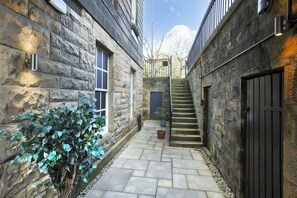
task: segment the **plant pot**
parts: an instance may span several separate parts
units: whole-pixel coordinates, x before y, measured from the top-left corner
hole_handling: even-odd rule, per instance
[[[160,121],[160,125],[161,127],[165,127],[166,125],[166,121]]]
[[[164,130],[157,130],[157,133],[158,139],[164,139],[166,131]]]

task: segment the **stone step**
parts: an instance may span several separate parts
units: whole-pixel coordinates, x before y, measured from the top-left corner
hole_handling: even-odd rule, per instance
[[[183,147],[196,148],[202,146],[202,142],[196,141],[170,141],[169,144],[170,146],[175,147]]]
[[[182,100],[175,100],[177,99],[171,101],[173,102],[171,103],[176,104],[193,104],[193,100],[192,99]]]
[[[172,96],[172,100],[191,100],[192,98],[192,96]]]
[[[176,108],[194,108],[194,104],[179,104],[173,103],[173,106],[171,107]]]
[[[181,112],[188,113],[195,113],[195,109],[193,108],[172,108],[172,112],[176,112],[183,113]]]
[[[191,117],[196,119],[196,115],[195,112],[185,112],[187,113],[183,112],[173,112],[172,115],[172,117]]]
[[[174,92],[173,91],[172,96],[187,96],[192,97],[192,96],[191,92]]]
[[[201,135],[191,134],[172,134],[171,136],[171,140],[176,141],[196,141],[200,142],[199,141],[201,142]]]
[[[187,134],[200,135],[200,130],[196,128],[195,129],[185,128],[180,127],[178,128],[172,128],[172,134],[183,134],[181,135]]]
[[[185,128],[194,129],[198,129],[198,124],[196,123],[192,123],[178,122],[172,122],[172,128]]]
[[[186,83],[178,83],[180,84],[176,83],[175,84],[173,83],[172,82],[172,87],[185,87],[189,88],[189,85]]]
[[[197,121],[196,117],[172,117],[172,122],[177,122],[192,123],[197,123]]]
[[[186,88],[172,88],[172,92],[173,94],[180,93],[186,93],[191,94],[191,90]]]

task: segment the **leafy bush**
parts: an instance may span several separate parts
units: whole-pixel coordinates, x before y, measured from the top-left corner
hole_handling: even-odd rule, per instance
[[[140,33],[139,34],[139,30],[136,24],[132,23],[131,26],[131,28],[136,36],[137,37],[138,37]]]
[[[162,107],[158,107],[155,111],[154,114],[157,120],[158,119],[162,121],[168,120],[169,118],[169,112],[167,108]]]
[[[96,159],[100,159],[104,154],[104,150],[99,144],[99,139],[102,138],[100,134],[101,128],[104,124],[105,118],[98,115],[94,106],[94,100],[92,105],[86,97],[82,97],[80,105],[76,106],[67,106],[63,105],[58,108],[44,110],[39,113],[26,112],[21,115],[12,117],[14,121],[19,122],[19,126],[13,135],[9,137],[11,141],[20,141],[20,146],[21,154],[17,155],[10,163],[21,163],[25,160],[30,163],[37,163],[39,170],[49,174],[52,182],[57,190],[59,197],[67,197],[71,194],[74,184],[79,181],[88,182],[88,176],[96,167],[94,163]],[[0,131],[0,137],[7,136],[7,129]]]

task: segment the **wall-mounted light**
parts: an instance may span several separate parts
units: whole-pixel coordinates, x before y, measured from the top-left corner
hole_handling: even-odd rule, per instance
[[[258,0],[258,14],[266,14],[271,10],[272,6],[273,0]]]
[[[30,55],[26,55],[26,57],[25,62],[27,67],[28,67],[33,71],[37,71],[38,67],[38,55],[36,54],[32,54]]]
[[[282,36],[284,27],[284,23],[283,16],[276,16],[274,22],[274,32],[275,36]]]

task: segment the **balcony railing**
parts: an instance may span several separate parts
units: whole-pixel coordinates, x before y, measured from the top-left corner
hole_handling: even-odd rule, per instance
[[[198,59],[199,56],[203,51],[207,44],[210,40],[217,28],[222,24],[223,20],[229,11],[235,6],[236,8],[235,3],[237,6],[240,1],[241,0],[211,0],[210,4],[202,21],[189,54],[188,56],[187,65],[189,69],[195,64]]]
[[[171,58],[165,58],[161,59],[145,59],[144,62],[144,78],[164,77],[168,77],[172,76]]]

